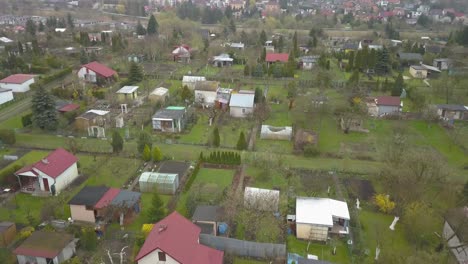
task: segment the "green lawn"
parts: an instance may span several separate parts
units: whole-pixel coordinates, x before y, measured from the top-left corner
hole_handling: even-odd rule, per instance
[[[263,152],[271,152],[276,153],[289,154],[293,152],[293,143],[292,141],[284,140],[278,140],[260,139],[260,137],[258,137],[255,143],[255,150]]]
[[[80,156],[80,163],[84,163],[86,164],[82,169],[89,177],[87,181],[88,185],[98,186],[99,185],[105,185],[111,187],[122,188],[124,184],[128,181],[128,179],[137,174],[137,170],[143,161],[136,159],[132,159],[117,157],[97,157],[96,161],[94,161],[94,158],[90,156]]]
[[[191,217],[187,208],[187,200],[190,195],[197,195],[202,196],[201,199],[208,202],[216,198],[215,196],[221,194],[218,192],[223,192],[224,189],[231,186],[234,173],[232,170],[215,169],[201,168],[195,180],[192,185],[191,189],[186,193],[182,193],[178,201],[177,205],[176,210],[183,215],[189,218]]]
[[[397,223],[395,230],[393,232],[388,228],[395,217],[363,209],[358,212],[361,225],[361,233],[364,249],[368,249],[371,253],[367,260],[367,263],[373,263],[373,257],[375,257],[375,249],[378,243],[383,251],[387,248],[395,252],[399,252],[400,255],[407,255],[411,254],[412,250],[411,246],[404,237],[404,232],[402,228],[401,223]]]
[[[307,254],[310,254],[318,256],[319,260],[323,260],[341,264],[351,263],[349,255],[349,249],[348,249],[345,241],[339,240],[336,251],[336,255],[333,255],[332,252],[333,247],[331,245],[323,244],[319,242],[311,242],[309,246],[307,252],[308,241],[298,240],[294,235],[289,235],[287,239],[287,248],[288,252],[293,253],[299,254],[303,257],[307,258]]]
[[[250,166],[246,168],[246,176],[251,177],[252,181],[249,185],[251,187],[263,188],[268,189],[279,188],[282,190],[286,191],[287,189],[287,182],[283,175],[276,171],[271,171],[269,175],[268,173],[268,178],[262,178],[260,175],[262,171],[261,169]]]
[[[6,128],[15,129],[23,128],[22,122],[21,120],[22,116],[23,116],[29,113],[30,112],[28,112],[21,115],[17,115],[11,118],[0,123],[0,127],[2,128]]]
[[[291,126],[293,122],[290,115],[292,115],[291,111],[289,111],[288,107],[288,103],[286,100],[286,102],[279,104],[270,104],[271,110],[269,118],[264,122],[264,124],[274,126]]]
[[[234,260],[233,264],[267,264],[271,262],[265,260],[263,261],[255,260],[244,258],[236,257]]]
[[[143,224],[144,224],[148,223],[147,218],[147,214],[152,205],[151,203],[153,194],[151,193],[142,193],[141,200],[141,210],[139,215],[138,216],[127,228],[134,231],[140,231]],[[161,194],[159,195],[162,200],[164,204],[166,207],[172,197],[171,195],[163,195]],[[166,209],[166,213],[171,213],[167,211]]]
[[[0,207],[0,220],[5,221],[12,221],[18,223],[29,224],[28,214],[33,220],[35,225],[39,220],[40,214],[42,207],[46,205],[48,200],[54,197],[41,198],[43,197],[36,197],[29,194],[18,193],[13,197],[11,199],[7,204]]]

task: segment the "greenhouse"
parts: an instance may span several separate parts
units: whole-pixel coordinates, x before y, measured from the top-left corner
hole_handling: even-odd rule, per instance
[[[151,192],[157,190],[161,194],[174,194],[178,187],[179,183],[178,174],[171,174],[152,172],[145,172],[141,174],[139,181],[140,192]]]

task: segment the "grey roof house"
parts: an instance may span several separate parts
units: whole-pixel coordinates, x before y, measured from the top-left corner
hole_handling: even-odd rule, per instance
[[[253,113],[254,109],[254,99],[255,95],[250,93],[246,94],[242,93],[237,93],[231,95],[229,107],[230,107],[230,115],[234,117],[245,117]]]
[[[152,119],[152,123],[153,129],[159,131],[163,132],[178,133],[184,130],[186,124],[187,112],[185,107],[173,106],[169,106],[169,107],[159,110],[153,115]]]

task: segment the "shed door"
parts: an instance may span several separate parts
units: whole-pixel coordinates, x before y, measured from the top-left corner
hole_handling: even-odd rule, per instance
[[[43,183],[45,192],[46,191],[50,191],[48,181],[46,178],[43,178]]]

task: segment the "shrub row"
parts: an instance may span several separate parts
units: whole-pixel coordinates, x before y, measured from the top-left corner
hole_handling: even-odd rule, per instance
[[[199,171],[201,166],[202,160],[198,160],[196,165],[192,173],[187,181],[185,186],[184,188],[184,192],[188,192],[192,185]]]
[[[200,155],[199,159],[203,161],[204,162],[215,164],[236,165],[240,165],[241,163],[241,157],[238,153],[230,151],[226,152],[216,151],[215,152],[211,152],[209,156],[204,156],[202,151]]]
[[[10,129],[0,129],[0,141],[4,143],[5,144],[12,145],[16,143],[16,136],[14,130]]]
[[[43,77],[39,79],[39,81],[31,85],[31,88],[35,88],[39,86],[40,85],[44,85],[49,83],[53,81],[63,77],[71,73],[72,72],[72,68],[71,67],[67,67],[65,68],[52,74],[44,76]]]

